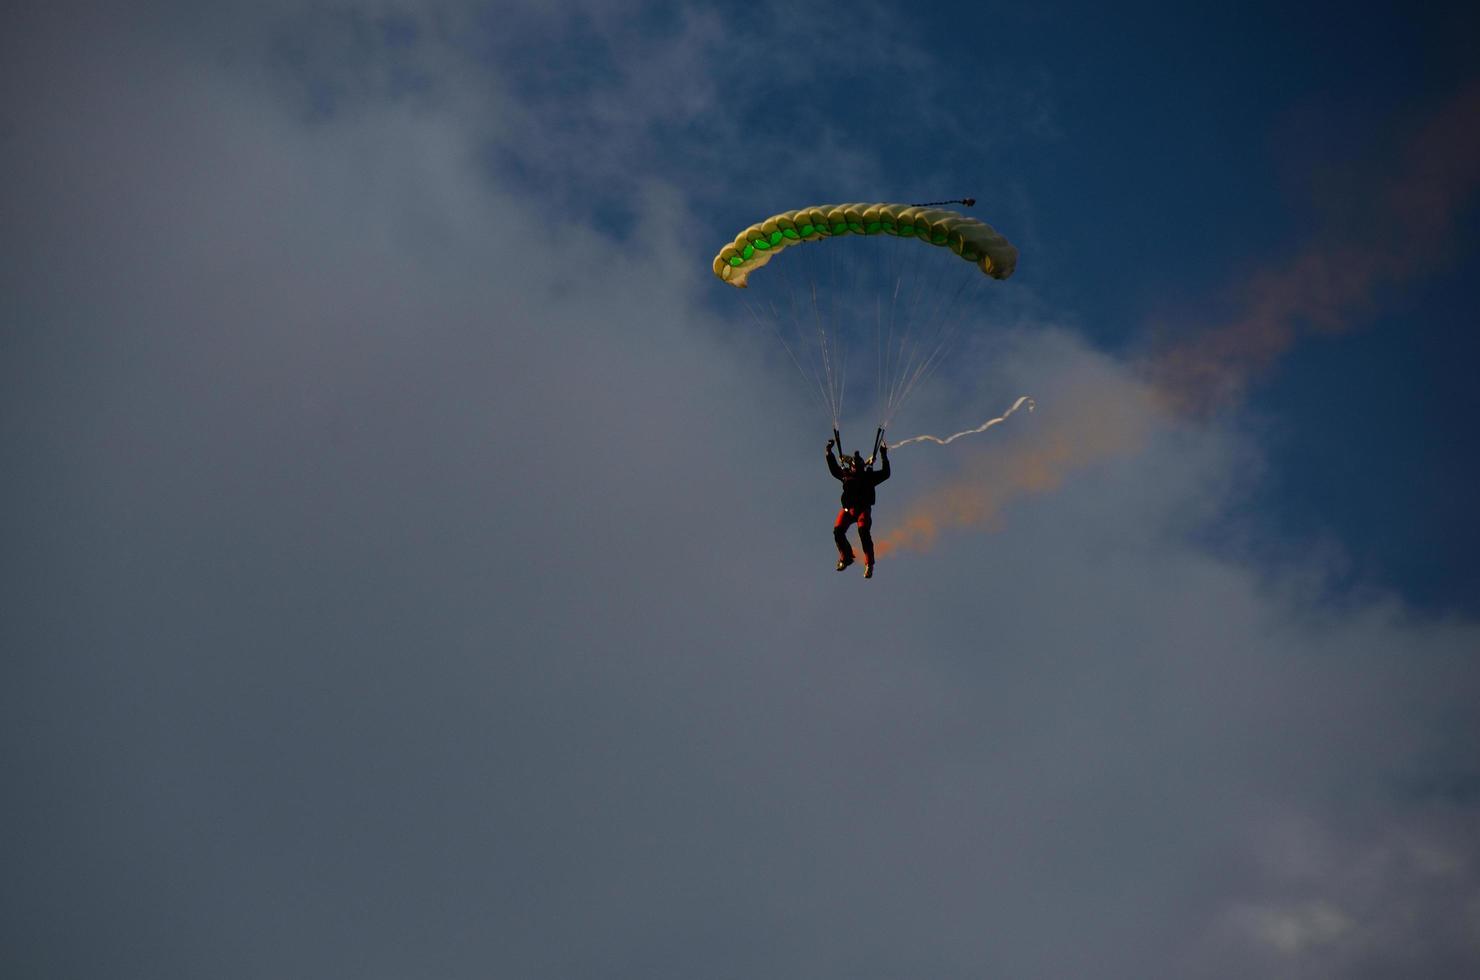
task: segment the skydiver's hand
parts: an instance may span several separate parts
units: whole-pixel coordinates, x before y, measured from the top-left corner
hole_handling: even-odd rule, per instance
[[[887,443],[881,441],[880,446],[880,453],[882,457],[887,457],[888,453],[888,448]]]
[[[834,440],[829,439],[826,444],[826,449],[830,454],[834,446]]]

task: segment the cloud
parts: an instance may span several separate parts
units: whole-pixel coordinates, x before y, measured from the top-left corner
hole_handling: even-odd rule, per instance
[[[1404,973],[1441,976],[1462,975],[1464,957],[1473,956],[1480,939],[1473,922],[1474,822],[1450,809],[1428,805],[1384,813],[1385,825],[1364,827],[1358,832],[1314,825],[1307,817],[1283,813],[1265,822],[1258,852],[1262,880],[1254,888],[1261,900],[1231,906],[1212,943],[1235,949],[1262,951],[1265,970],[1295,976],[1380,976]],[[1459,961],[1450,960],[1446,951],[1458,952]]]
[[[1230,515],[1257,452],[1230,429],[1170,421],[1152,409],[1141,377],[1067,330],[1023,330],[1000,338],[998,365],[970,397],[992,414],[998,388],[1032,376],[1045,409],[991,434],[1031,474],[1002,484],[1014,511],[995,536],[943,535],[930,562],[887,562],[869,584],[829,571],[831,489],[813,442],[789,444],[804,398],[705,304],[706,268],[670,229],[702,225],[683,182],[646,178],[631,235],[556,208],[486,161],[484,140],[516,137],[486,118],[515,96],[449,53],[425,56],[447,97],[423,101],[371,88],[354,109],[308,119],[271,57],[216,63],[187,31],[117,40],[99,29],[48,47],[5,92],[6,179],[14,194],[3,237],[5,508],[3,762],[14,797],[5,845],[4,962],[15,975],[689,976],[1150,975],[1242,976],[1326,970],[1460,975],[1474,964],[1474,622],[1418,618],[1388,596],[1328,602],[1318,560],[1270,570],[1200,548],[1193,531]],[[888,490],[923,486],[954,464],[920,451]]]
[[[1332,943],[1353,928],[1351,921],[1335,906],[1322,902],[1313,902],[1305,905],[1285,908],[1256,907],[1246,910],[1243,916],[1250,930],[1258,940],[1287,955],[1297,954],[1311,947]]]

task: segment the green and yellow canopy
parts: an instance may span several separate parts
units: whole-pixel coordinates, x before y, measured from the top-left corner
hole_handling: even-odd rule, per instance
[[[977,265],[983,273],[996,279],[1006,279],[1014,272],[1018,250],[990,226],[981,221],[949,210],[891,203],[853,204],[812,206],[777,214],[742,231],[733,242],[724,246],[713,260],[714,275],[735,287],[745,288],[749,275],[787,247],[846,234],[871,235],[882,234],[912,238],[935,246],[948,247],[958,256]]]

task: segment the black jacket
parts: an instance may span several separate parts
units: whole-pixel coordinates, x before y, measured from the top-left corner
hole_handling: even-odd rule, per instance
[[[875,487],[890,477],[890,465],[887,455],[881,455],[882,467],[879,471],[859,470],[842,470],[830,449],[826,456],[829,470],[834,477],[842,482],[841,504],[844,508],[859,510],[869,508],[875,503]]]

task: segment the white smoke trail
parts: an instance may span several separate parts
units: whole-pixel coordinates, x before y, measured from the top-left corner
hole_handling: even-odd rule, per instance
[[[989,420],[977,427],[959,432],[944,438],[926,434],[912,437],[889,445],[891,449],[896,449],[902,446],[917,442],[928,441],[941,445],[946,445],[963,436],[981,433],[994,426],[1003,422],[1021,407],[1025,406],[1029,412],[1033,411],[1036,402],[1030,397],[1025,395],[1019,397],[1003,415]]]

